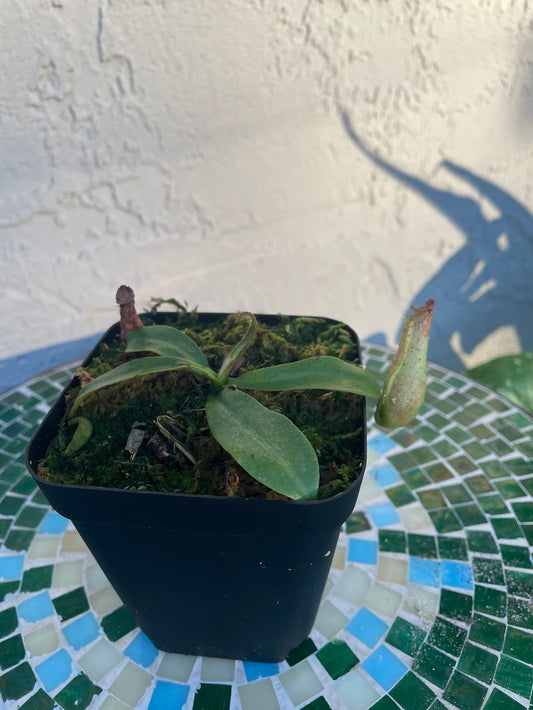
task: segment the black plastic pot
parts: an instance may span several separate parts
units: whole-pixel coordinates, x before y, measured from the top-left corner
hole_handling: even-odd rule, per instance
[[[363,477],[366,448],[364,406],[360,424],[362,429],[361,450],[363,465],[357,480],[343,493],[322,501],[300,502],[190,495],[54,484],[41,479],[36,473],[37,465],[55,434],[64,410],[64,398],[62,394],[32,438],[26,453],[26,463],[33,477],[50,503],[59,513],[72,521],[109,580],[139,626],[159,649],[171,652],[271,662],[280,661],[309,635],[319,606],[341,527],[353,510]],[[204,314],[199,317],[207,321],[225,314]],[[117,324],[102,337],[104,341],[117,331]],[[275,318],[262,316],[260,320],[273,322]],[[83,363],[88,364],[96,348]]]

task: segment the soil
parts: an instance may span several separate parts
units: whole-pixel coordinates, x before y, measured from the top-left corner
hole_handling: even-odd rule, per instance
[[[75,454],[64,454],[75,428],[63,417],[57,434],[36,472],[43,478],[58,483],[206,495],[274,498],[284,498],[249,476],[211,436],[207,424],[204,407],[211,385],[186,372],[180,371],[136,378],[98,391],[86,398],[75,414],[92,421],[93,433],[89,441]],[[276,393],[249,392],[264,405],[289,417],[305,434],[316,451],[320,468],[319,499],[332,496],[347,488],[358,476],[362,468],[364,403],[362,397],[345,393],[306,390]],[[247,352],[238,374],[254,368],[284,363],[316,355],[333,355],[352,362],[359,362],[359,350],[349,328],[343,324],[319,318],[280,316],[274,319],[258,316],[259,330],[255,343]],[[180,309],[179,313],[158,313],[141,317],[146,326],[154,322],[177,326],[196,342],[206,355],[211,368],[218,371],[226,354],[243,336],[247,324],[237,321],[237,314],[208,319]],[[95,356],[75,377],[66,395],[67,415],[84,379],[95,377],[141,354],[126,354],[117,324],[98,346]],[[155,419],[162,416],[171,418],[178,446],[161,435]],[[132,428],[140,431],[141,444],[134,455],[125,449]]]

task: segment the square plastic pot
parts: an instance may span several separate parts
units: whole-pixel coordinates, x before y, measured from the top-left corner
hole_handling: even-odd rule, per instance
[[[322,596],[341,527],[353,510],[362,481],[366,458],[366,423],[363,405],[361,420],[361,472],[348,490],[326,500],[303,502],[191,495],[57,484],[42,480],[35,471],[55,435],[64,410],[64,391],[45,418],[28,446],[25,459],[30,473],[54,509],[72,522],[138,625],[159,649],[170,652],[269,662],[280,661],[310,634]],[[226,314],[199,314],[205,323]],[[116,323],[101,339],[107,341],[119,330]],[[260,316],[262,322],[275,322],[275,316]],[[98,345],[83,362],[88,365]],[[350,333],[359,348],[356,333]]]

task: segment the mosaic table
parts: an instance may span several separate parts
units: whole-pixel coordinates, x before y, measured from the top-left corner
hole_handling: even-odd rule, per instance
[[[533,679],[533,572],[530,546],[533,542],[533,421],[507,401],[463,377],[430,365],[426,403],[414,426],[385,434],[369,421],[369,461],[358,504],[342,532],[313,634],[281,663],[267,664],[160,653],[136,626],[69,521],[52,511],[24,468],[24,449],[36,426],[75,368],[67,366],[32,380],[0,397],[0,696],[7,710],[90,709],[113,710],[281,710],[297,708],[308,710],[437,710],[443,708],[506,710],[530,708]],[[377,374],[383,373],[392,358],[388,350],[366,345],[362,348],[367,366]]]

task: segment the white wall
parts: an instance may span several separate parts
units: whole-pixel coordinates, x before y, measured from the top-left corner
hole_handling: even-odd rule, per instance
[[[431,186],[473,197],[490,220],[495,208],[473,188],[438,165],[443,158],[454,161],[500,186],[522,205],[533,204],[533,11],[526,0],[455,0],[407,3],[403,0],[193,0],[102,0],[98,3],[60,0],[3,0],[0,15],[0,144],[0,359],[98,332],[115,320],[114,292],[121,282],[133,286],[141,308],[153,296],[174,296],[204,310],[249,309],[257,311],[318,313],[346,320],[364,337],[381,330],[392,343],[402,314],[415,295],[465,243],[465,233],[416,191],[381,168],[348,138],[341,110],[369,150]],[[468,352],[455,340],[464,362],[521,346],[517,332],[509,325]]]

